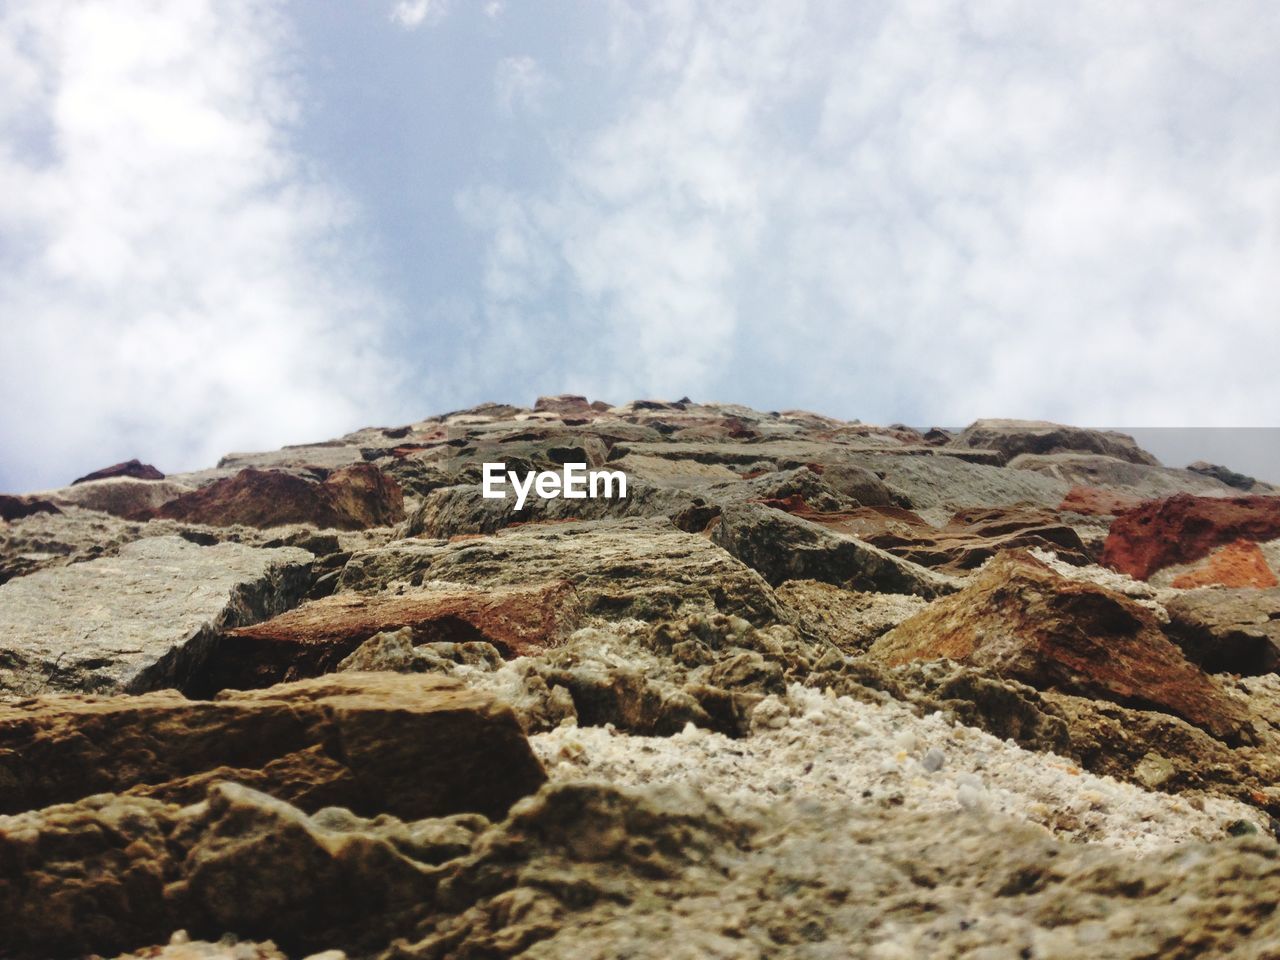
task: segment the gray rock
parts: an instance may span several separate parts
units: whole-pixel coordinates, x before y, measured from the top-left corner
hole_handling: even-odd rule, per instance
[[[1247,675],[1273,673],[1280,669],[1280,588],[1261,589],[1251,588],[1228,589],[1215,587],[1194,590],[1178,594],[1164,603],[1170,618],[1168,632],[1192,660],[1212,672],[1222,671]]]
[[[1117,432],[1086,429],[1041,421],[1002,419],[983,419],[973,423],[950,442],[956,447],[998,450],[1008,459],[1021,454],[1047,454],[1069,452],[1102,454],[1130,462],[1159,465],[1159,461],[1151,454],[1141,449],[1131,436]]]
[[[260,549],[227,543],[201,548],[179,537],[154,537],[127,544],[117,556],[38,571],[0,586],[0,693],[29,695],[44,691],[134,692],[170,686],[181,687],[201,663],[217,630],[252,623],[281,612],[300,600],[310,584],[311,553],[296,548]]]

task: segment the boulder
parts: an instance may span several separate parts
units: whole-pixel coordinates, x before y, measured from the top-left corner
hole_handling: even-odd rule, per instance
[[[590,418],[596,417],[598,411],[584,396],[569,394],[563,394],[552,396],[540,396],[536,400],[533,408],[534,412],[552,413],[563,416]]]
[[[1224,466],[1203,461],[1195,461],[1187,466],[1186,470],[1217,480],[1226,485],[1245,492],[1250,492],[1260,486],[1259,481],[1254,478],[1229,469]]]
[[[1091,516],[1116,516],[1139,505],[1143,501],[1137,497],[1107,489],[1080,485],[1071,488],[1058,506],[1058,511],[1069,512]]]
[[[637,619],[649,622],[707,611],[735,614],[754,624],[773,623],[784,617],[768,584],[756,573],[702,536],[683,532],[665,520],[627,519],[619,520],[530,524],[504,530],[492,536],[460,539],[455,541],[404,540],[353,554],[343,570],[338,592],[368,593],[423,585],[433,580],[484,587],[567,581],[574,586],[586,614],[610,620]]]
[[[565,579],[540,583],[492,587],[440,584],[399,593],[378,593],[367,596],[345,593],[311,601],[269,620],[251,626],[235,628],[218,639],[194,693],[210,693],[220,689],[262,687],[282,680],[313,676],[330,671],[373,635],[409,626],[416,643],[481,641],[491,644],[507,658],[536,654],[558,644],[578,625],[582,610],[573,586]]]
[[[0,520],[7,521],[12,521],[42,513],[60,513],[59,508],[47,499],[26,496],[0,495]]]
[[[1102,554],[1102,564],[1138,579],[1147,579],[1155,572],[1170,565],[1189,563],[1204,558],[1215,548],[1236,540],[1265,541],[1280,537],[1280,497],[1260,495],[1233,497],[1206,497],[1178,494],[1166,499],[1150,501],[1119,516],[1111,526]]]
[[[145,514],[193,490],[189,485],[168,480],[143,480],[125,476],[84,481],[72,486],[49,492],[48,496],[60,503],[108,513],[124,518],[130,518]]]
[[[1026,552],[1012,551],[997,556],[957,594],[939,601],[882,636],[868,651],[870,658],[891,666],[917,660],[945,658],[986,668],[1039,689],[1061,691],[1176,715],[1229,743],[1252,741],[1251,716],[1212,678],[1193,665],[1165,635],[1149,609],[1091,582],[1065,579]]]
[[[909,594],[930,598],[942,595],[956,589],[953,580],[859,540],[811,521],[759,503],[727,505],[712,530],[712,541],[760,573],[771,584],[776,586],[788,580],[813,579],[857,590]]]
[[[215,637],[222,631],[280,613],[300,600],[310,586],[312,554],[297,548],[258,549],[230,542],[203,548],[174,535],[141,540],[122,546],[118,555],[60,567],[49,567],[0,585],[0,693],[29,695],[44,691],[130,692],[189,685],[199,675]]]
[[[1280,588],[1273,587],[1269,589],[1223,589],[1195,590],[1168,599],[1165,604],[1170,620],[1169,633],[1182,647],[1189,657],[1209,671],[1253,675],[1280,671]]]
[[[1140,448],[1131,436],[1117,432],[1086,429],[1041,421],[1002,419],[983,419],[974,422],[951,441],[952,445],[964,448],[991,449],[1000,451],[1007,460],[1022,454],[1087,453],[1100,454],[1129,462],[1159,466],[1159,462],[1154,456]]]
[[[1270,588],[1280,585],[1261,548],[1255,541],[1237,540],[1213,552],[1202,562],[1172,579],[1171,586],[1178,589],[1190,589],[1209,586]]]
[[[312,811],[339,805],[369,817],[383,812],[407,819],[470,812],[499,817],[520,797],[536,790],[545,778],[509,708],[450,679],[426,675],[383,673],[347,673],[254,691],[228,692],[211,701],[190,701],[172,690],[106,698],[58,694],[0,706],[0,813],[10,814],[103,793],[128,793],[185,805],[200,800],[211,782],[230,779]]]
[[[165,475],[155,467],[149,464],[144,464],[136,458],[93,471],[73,481],[72,485],[79,484],[90,481],[124,477],[147,481],[165,480]]]
[[[404,519],[403,495],[398,484],[372,464],[360,463],[333,471],[324,481],[318,483],[284,471],[248,468],[138,515],[141,519],[162,518],[219,526],[243,525],[264,528],[304,522],[322,528],[353,530],[394,524]]]

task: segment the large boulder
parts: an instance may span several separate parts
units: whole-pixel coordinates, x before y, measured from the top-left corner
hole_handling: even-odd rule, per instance
[[[870,647],[869,657],[892,666],[912,661],[945,658],[982,667],[1040,689],[1056,690],[1174,714],[1229,743],[1252,741],[1251,718],[1246,709],[1224,691],[1217,681],[1194,666],[1161,630],[1151,610],[1094,583],[1062,577],[1029,554],[1015,550],[996,557],[957,594],[937,602],[891,630]]]
[[[1102,564],[1138,579],[1146,579],[1164,567],[1196,561],[1206,556],[1215,548],[1236,540],[1265,541],[1280,537],[1280,497],[1260,495],[1233,497],[1207,497],[1179,494],[1166,499],[1150,501],[1119,516],[1111,526],[1102,554]]]
[[[122,546],[118,555],[62,567],[49,567],[0,585],[0,693],[31,694],[46,691],[130,692],[189,685],[199,674],[215,638],[221,631],[270,617],[297,603],[310,586],[312,554],[297,548],[258,549],[230,542],[203,548],[176,536],[147,538]]]
[[[1237,540],[1216,550],[1198,564],[1182,571],[1172,578],[1170,585],[1177,589],[1192,589],[1209,586],[1270,588],[1280,585],[1261,547],[1255,541]]]
[[[928,598],[942,595],[955,589],[953,580],[853,537],[833,531],[822,525],[760,503],[745,503],[726,506],[712,531],[712,540],[747,565],[760,572],[769,583],[776,586],[788,580],[817,580],[859,590],[917,595]]]
[[[203,688],[193,692],[213,692],[220,689],[259,687],[287,679],[314,676],[334,669],[339,663],[375,634],[408,626],[416,643],[481,641],[492,645],[505,657],[532,655],[560,644],[581,619],[581,604],[572,585],[563,579],[551,582],[480,588],[472,586],[441,584],[416,588],[403,593],[339,594],[312,601],[264,622],[232,630],[220,637],[199,680]]]
[[[408,819],[476,811],[490,817],[502,816],[515,800],[536,790],[545,778],[510,708],[445,677],[386,673],[347,673],[254,691],[227,692],[212,701],[191,701],[172,691],[103,698],[60,694],[0,706],[0,813],[14,813],[103,793],[130,793],[182,804],[198,801],[213,781],[229,780],[248,785],[313,812],[327,806],[341,806],[371,817],[382,812]]]
[[[165,480],[165,475],[152,465],[143,463],[135,458],[93,471],[71,482],[74,485],[96,480],[124,477],[147,481]]]
[[[398,484],[372,464],[361,463],[332,471],[323,482],[316,482],[286,471],[247,468],[138,515],[142,518],[162,518],[219,526],[243,525],[264,528],[305,522],[321,528],[352,530],[391,525],[404,519],[403,495]]]
[[[451,542],[409,539],[354,553],[343,570],[338,592],[374,593],[388,589],[408,589],[436,580],[481,587],[524,585],[567,580],[576,590],[585,614],[611,620],[633,619],[653,621],[709,612],[731,613],[759,625],[777,622],[784,617],[768,584],[755,572],[701,536],[684,532],[665,519],[627,519],[621,520],[530,524],[503,530],[492,536],[457,539]]]
[[[192,486],[168,480],[147,480],[121,476],[79,482],[75,485],[48,492],[46,495],[59,504],[76,506],[86,509],[101,511],[125,518],[140,516],[192,491]]]
[[[1101,454],[1134,463],[1160,465],[1154,456],[1140,448],[1131,436],[1117,432],[1086,429],[1041,421],[1005,419],[981,419],[968,426],[950,442],[956,447],[999,450],[1007,459],[1023,454],[1086,453]]]

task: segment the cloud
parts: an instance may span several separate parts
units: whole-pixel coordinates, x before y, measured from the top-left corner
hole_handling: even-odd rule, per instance
[[[980,415],[1046,416],[1083,422],[1146,424],[1266,424],[1280,411],[1280,381],[1270,369],[1280,352],[1280,103],[1271,93],[1280,81],[1280,23],[1259,0],[1227,0],[1212,7],[1094,1],[1049,7],[999,0],[847,4],[795,1],[766,4],[611,4],[609,28],[565,86],[609,90],[609,109],[546,117],[559,162],[552,177],[533,193],[495,179],[465,193],[460,208],[487,243],[483,319],[495,331],[547,317],[547,328],[523,331],[526,365],[561,383],[594,385],[618,397],[684,394],[820,407],[853,416],[961,423]]]
[[[254,0],[61,2],[9,6],[0,21],[0,199],[0,317],[4,318],[4,347],[0,356],[0,483],[59,484],[94,466],[136,454],[169,470],[208,465],[224,452],[331,436],[385,405],[395,374],[379,356],[391,309],[362,281],[361,234],[351,206],[290,144],[302,104],[289,64],[290,35],[274,4]]]
[[[440,21],[446,13],[446,0],[399,0],[392,9],[390,19],[411,32],[425,24],[430,26]]]
[[[495,71],[495,91],[498,107],[503,115],[510,116],[520,109],[536,112],[543,108],[543,99],[553,85],[550,79],[536,60],[526,55],[506,57],[500,60]]]

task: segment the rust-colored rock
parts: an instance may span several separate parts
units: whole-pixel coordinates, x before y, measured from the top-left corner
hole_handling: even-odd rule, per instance
[[[347,673],[249,692],[231,692],[211,701],[191,701],[172,691],[103,698],[59,694],[0,706],[0,814],[10,814],[103,793],[127,793],[182,804],[199,801],[214,780],[233,780],[311,811],[338,805],[364,815],[390,813],[406,820],[473,811],[500,818],[518,798],[536,790],[546,778],[510,709],[454,680],[428,675],[381,673]]]
[[[1031,508],[977,508],[957,512],[943,528],[936,528],[912,511],[896,506],[870,506],[841,511],[825,512],[812,510],[798,495],[762,502],[841,533],[853,536],[920,565],[955,573],[962,573],[976,568],[1002,550],[1036,547],[1053,551],[1063,559],[1076,564],[1088,564],[1091,560],[1077,532],[1063,523],[1050,511]]]
[[[1245,540],[1237,540],[1217,550],[1198,566],[1174,579],[1171,585],[1176,588],[1187,589],[1209,586],[1221,586],[1233,588],[1271,588],[1280,584],[1257,543]]]
[[[71,485],[97,480],[121,477],[126,477],[143,480],[164,480],[166,475],[152,465],[143,463],[135,458],[94,471],[73,481]]]
[[[1111,527],[1103,549],[1102,562],[1113,569],[1144,580],[1163,567],[1197,561],[1205,557],[1215,548],[1237,540],[1264,541],[1280,537],[1280,497],[1259,495],[1221,498],[1179,494],[1165,499],[1149,501],[1117,518]]]
[[[560,644],[579,623],[582,610],[573,586],[564,579],[531,585],[483,588],[462,586],[416,589],[403,594],[387,593],[368,595],[339,594],[312,601],[265,622],[231,631],[220,639],[204,675],[210,691],[228,688],[255,688],[286,680],[317,675],[332,670],[365,641],[379,632],[411,627],[416,643],[484,641],[494,645],[505,658],[536,654]]]
[[[1023,551],[1011,551],[996,558],[955,595],[938,601],[884,635],[869,650],[870,657],[893,666],[915,660],[944,658],[981,667],[1041,689],[1065,692],[1176,715],[1231,744],[1253,739],[1247,710],[1225,693],[1217,681],[1193,665],[1162,632],[1149,609],[1093,583],[1066,579]]]
[[[1095,516],[1116,516],[1136,507],[1142,503],[1141,499],[1111,490],[1090,486],[1076,485],[1069,490],[1058,507],[1059,511]]]
[[[183,495],[141,515],[142,519],[163,518],[219,526],[245,525],[263,528],[298,523],[308,523],[318,527],[349,530],[391,525],[404,519],[403,495],[398,483],[371,464],[361,463],[334,470],[324,481],[319,483],[282,471],[245,468],[232,477],[221,479],[199,490]]]

